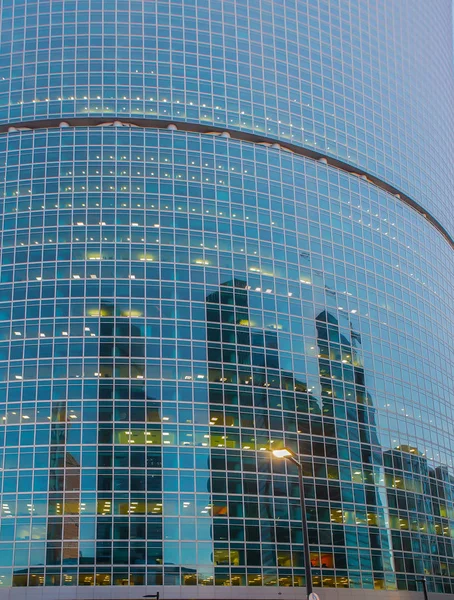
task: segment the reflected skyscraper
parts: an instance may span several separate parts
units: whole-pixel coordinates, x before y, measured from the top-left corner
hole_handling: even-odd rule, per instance
[[[162,584],[162,479],[162,443],[160,403],[147,395],[145,376],[146,333],[143,313],[120,303],[100,302],[99,407],[98,420],[100,425],[97,487],[98,491],[96,529],[97,540],[94,564],[99,565],[124,565],[116,570],[113,582],[108,567],[97,585],[145,585],[146,578],[145,564],[149,564],[151,576],[157,584]],[[149,547],[151,551],[147,554],[147,541],[151,543]]]
[[[330,518],[333,534],[333,549],[326,548],[320,559],[316,556],[317,566],[343,567],[345,573],[321,571],[321,576],[337,576],[336,584],[346,588],[366,576],[366,567],[377,587],[381,581],[384,588],[396,580],[392,574],[394,567],[389,538],[379,527],[385,528],[390,519],[384,487],[383,453],[378,437],[373,400],[366,386],[364,366],[360,345],[361,337],[350,325],[350,332],[342,332],[338,319],[328,311],[322,311],[316,318],[320,379],[323,401],[323,419],[311,417],[310,421],[312,430],[323,427],[324,435],[335,439],[335,443],[326,448],[326,452],[312,452],[326,457],[328,473],[327,490],[317,485],[317,500],[330,499]],[[357,553],[341,546],[349,546],[348,540],[358,536],[368,536],[370,549],[367,553],[365,549]],[[383,578],[383,572],[388,572],[387,583]],[[315,459],[323,469],[323,460]],[[351,472],[346,478],[346,470]],[[317,576],[316,585],[320,581]]]
[[[426,457],[415,447],[404,445],[389,450],[384,453],[386,483],[392,532],[393,553],[398,571],[404,570],[412,575],[422,572],[435,572],[441,575],[449,572],[448,563],[439,560],[439,556],[445,553],[452,554],[454,549],[452,539],[451,512],[449,507],[452,497],[453,476],[451,471],[444,466],[434,468],[429,465]],[[416,552],[410,552],[410,547]]]
[[[304,594],[305,575],[298,479],[292,465],[271,457],[272,448],[290,447],[303,463],[311,564],[316,590],[322,600],[347,599],[355,591],[367,600],[384,593],[422,592],[421,578],[426,577],[428,592],[454,596],[453,309],[453,100],[451,3],[447,0],[183,0],[179,2],[134,0],[0,0],[0,599],[24,600],[30,596],[100,600],[104,597],[231,598],[294,600]]]
[[[303,571],[302,535],[298,499],[291,499],[288,504],[289,484],[284,476],[273,476],[269,450],[289,443],[296,448],[296,420],[287,410],[294,410],[295,400],[307,411],[311,402],[317,403],[307,392],[307,386],[293,377],[291,373],[281,370],[279,362],[278,323],[270,323],[267,327],[255,321],[251,307],[257,300],[246,281],[236,279],[222,284],[219,290],[207,296],[207,306],[209,389],[211,459],[213,472],[211,481],[215,578],[217,585],[272,585],[291,586],[293,582],[291,567],[295,567],[293,574],[301,583]],[[276,494],[282,496],[281,501],[271,501]],[[276,532],[276,519],[280,523]]]

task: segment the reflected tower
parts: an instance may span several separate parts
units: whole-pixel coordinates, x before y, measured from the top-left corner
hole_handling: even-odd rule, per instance
[[[335,572],[323,569],[327,567],[342,566],[346,573],[338,575],[337,584],[346,587],[367,578],[377,586],[386,586],[382,573],[388,571],[387,584],[393,584],[393,562],[389,537],[386,531],[389,521],[387,498],[383,488],[384,478],[383,453],[377,433],[376,414],[371,395],[367,390],[361,348],[361,336],[350,327],[349,331],[342,331],[338,320],[331,312],[324,310],[316,316],[316,324],[321,391],[323,400],[322,418],[313,417],[311,421],[312,431],[322,430],[336,441],[326,447],[326,460],[328,471],[328,488],[324,491],[321,485],[316,486],[317,500],[330,499],[330,518],[332,525],[334,551],[327,549],[314,559],[315,566],[322,567],[321,576],[335,576]],[[339,546],[349,546],[349,541],[357,536],[368,539],[369,551],[361,550],[357,553],[351,550],[342,551]],[[315,459],[322,470],[323,459]]]
[[[147,580],[145,564],[149,564],[150,583],[162,584],[163,579],[162,570],[162,447],[161,406],[159,400],[148,396],[145,380],[145,359],[146,347],[145,322],[141,312],[117,303],[100,302],[99,388],[99,414],[97,504],[95,563],[97,567],[97,585],[145,585]],[[110,567],[103,569],[101,565],[118,565],[111,576]]]

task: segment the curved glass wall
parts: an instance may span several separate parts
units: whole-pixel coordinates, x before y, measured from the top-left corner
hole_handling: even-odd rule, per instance
[[[155,592],[185,599],[197,595],[292,600],[301,595],[305,574],[297,472],[291,464],[272,458],[271,449],[287,447],[299,455],[303,464],[312,576],[324,600],[335,598],[329,588],[360,588],[366,598],[377,590],[420,591],[423,575],[430,591],[454,595],[453,357],[453,248],[431,220],[453,235],[451,143],[453,137],[451,11],[448,0],[325,1],[161,0],[0,0],[0,598],[25,599],[29,587],[53,586],[56,598],[68,597],[56,587],[77,586],[77,597],[102,598],[105,586],[138,586],[138,598]],[[132,118],[220,128],[246,134],[244,139],[154,128]],[[340,162],[346,170],[285,151],[285,142]],[[110,121],[96,128],[90,116]],[[353,167],[365,173],[362,178],[346,172]],[[406,198],[386,192],[392,186]]]
[[[230,0],[151,1],[135,0],[1,0],[0,5],[0,123],[75,116],[131,116],[220,125],[277,138],[323,152],[374,174],[415,199],[454,233],[450,194],[454,184],[450,160],[453,134],[452,33],[450,0],[388,0],[384,2],[295,0],[285,2]]]
[[[367,181],[320,163],[275,149],[224,138],[180,132],[101,127],[14,132],[0,136],[0,256],[0,357],[1,463],[0,586],[22,588],[26,586],[115,585],[182,586],[183,596],[191,597],[190,585],[211,586],[213,597],[226,597],[226,586],[249,586],[248,596],[274,598],[279,585],[283,598],[293,598],[292,588],[305,585],[297,472],[271,456],[269,450],[286,445],[302,456],[308,511],[311,566],[316,587],[416,590],[423,574],[431,591],[454,592],[454,493],[452,433],[452,254],[447,242],[422,216]]]

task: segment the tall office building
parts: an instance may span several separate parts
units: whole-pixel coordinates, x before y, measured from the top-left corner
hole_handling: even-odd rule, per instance
[[[453,193],[453,98],[451,0],[0,0],[0,598],[140,598],[160,591],[161,598],[295,599],[304,597],[305,567],[309,566],[319,598],[421,598],[423,576],[429,592],[454,596]],[[305,565],[298,474],[292,463],[272,457],[271,449],[290,448],[303,463],[311,564]]]

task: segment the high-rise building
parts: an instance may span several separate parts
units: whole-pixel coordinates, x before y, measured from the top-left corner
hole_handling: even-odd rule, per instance
[[[139,598],[159,592],[162,598],[294,599],[303,597],[307,566],[320,599],[421,598],[423,577],[429,592],[454,596],[453,207],[454,101],[451,0],[0,0],[0,599]],[[311,565],[305,564],[297,469],[290,462],[273,457],[271,449],[293,450],[302,462]]]

